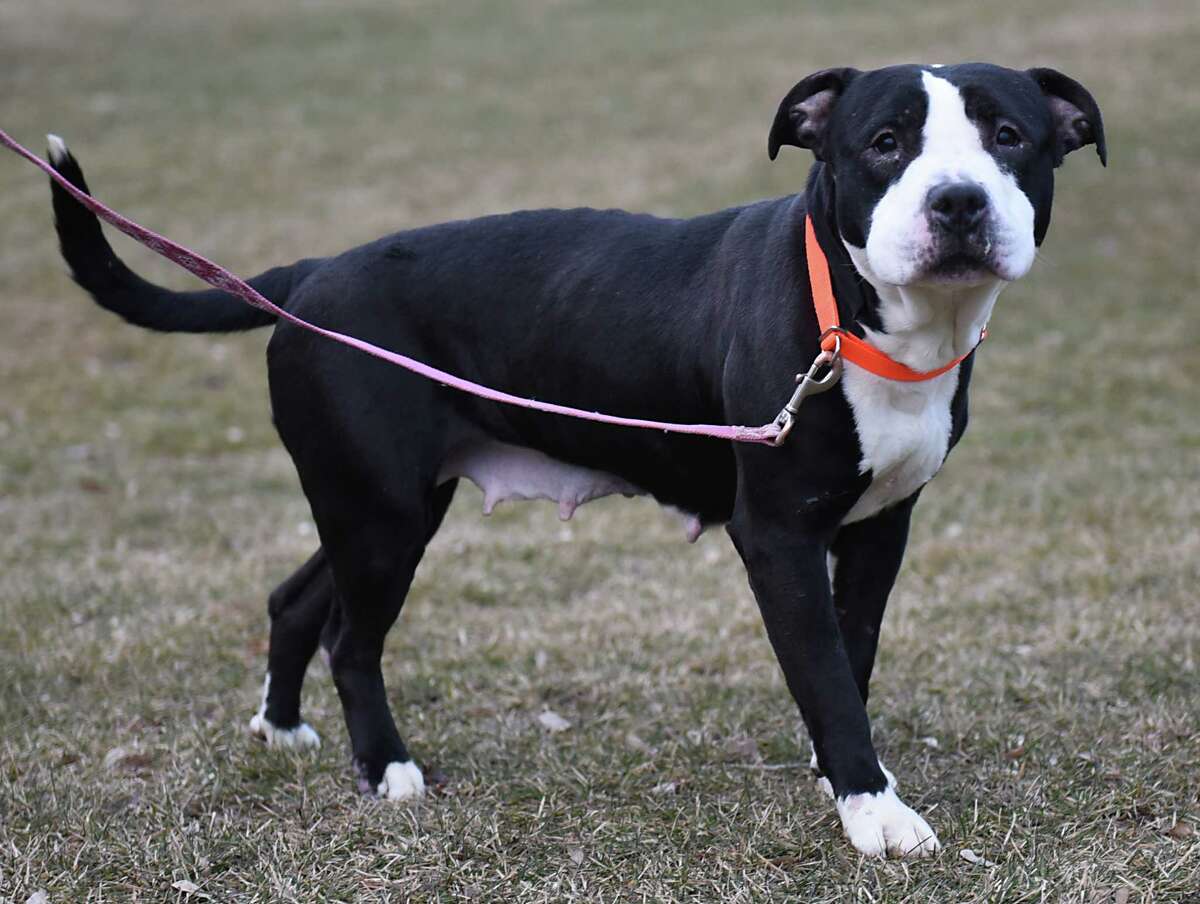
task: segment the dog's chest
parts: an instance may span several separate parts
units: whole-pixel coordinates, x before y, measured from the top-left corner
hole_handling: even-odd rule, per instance
[[[861,450],[859,473],[872,473],[871,483],[842,522],[849,523],[867,518],[911,495],[934,476],[946,457],[952,425],[951,405],[958,383],[958,368],[934,379],[918,383],[901,383],[882,379],[847,362],[841,382],[842,390],[851,407]]]

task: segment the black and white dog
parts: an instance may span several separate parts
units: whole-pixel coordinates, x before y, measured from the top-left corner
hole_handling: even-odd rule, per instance
[[[1055,70],[966,65],[821,70],[798,83],[782,101],[768,137],[772,159],[784,144],[813,150],[816,158],[803,193],[684,220],[588,209],[526,211],[400,232],[327,259],[302,260],[251,279],[257,290],[305,319],[369,340],[494,388],[578,407],[667,421],[755,424],[771,421],[819,349],[803,241],[806,213],[829,260],[843,325],[914,370],[931,370],[972,349],[1002,287],[1027,273],[1049,225],[1054,171],[1067,153],[1090,143],[1106,156],[1101,114],[1088,90]],[[690,538],[708,525],[724,523],[745,564],[774,650],[812,738],[815,760],[853,846],[867,854],[928,855],[940,846],[927,821],[903,803],[874,750],[865,706],[880,622],[902,558],[913,504],[965,430],[973,355],[942,376],[920,383],[891,382],[847,362],[839,389],[805,400],[787,444],[774,448],[600,425],[489,403],[448,389],[280,322],[267,349],[275,425],[297,467],[320,534],[321,549],[272,594],[269,668],[262,706],[251,727],[273,745],[316,745],[318,735],[300,719],[299,697],[306,666],[320,643],[327,648],[362,787],[390,800],[420,796],[425,784],[392,720],[380,667],[384,636],[398,616],[416,568],[463,476],[483,488],[486,509],[505,498],[549,498],[567,518],[578,504],[610,493],[643,493],[688,515]],[[218,291],[176,292],[148,284],[116,258],[93,216],[53,185],[57,230],[74,278],[103,306],[137,325],[160,331],[231,331],[269,325],[272,317]],[[60,140],[51,138],[51,162],[81,188],[83,174]]]

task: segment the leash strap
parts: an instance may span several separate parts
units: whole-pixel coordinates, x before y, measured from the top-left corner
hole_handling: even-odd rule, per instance
[[[757,427],[675,423],[623,417],[520,397],[476,383],[357,338],[310,323],[271,302],[238,277],[206,258],[124,217],[75,187],[50,166],[0,130],[0,143],[35,165],[98,217],[145,246],[189,271],[211,286],[230,293],[253,305],[295,325],[450,387],[490,401],[617,426],[650,429],[666,432],[710,437],[730,441],[771,445],[780,431],[773,423]]]
[[[959,356],[943,366],[930,371],[916,371],[897,361],[857,336],[841,327],[827,260],[817,241],[811,217],[806,215],[805,230],[805,249],[814,306],[821,331],[821,351],[839,355],[844,359],[876,375],[893,381],[920,382],[929,380],[948,372],[960,364],[971,352]],[[986,328],[981,331],[979,342],[983,341],[987,334]]]

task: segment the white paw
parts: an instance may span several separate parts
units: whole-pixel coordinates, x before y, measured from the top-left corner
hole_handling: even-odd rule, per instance
[[[320,738],[316,731],[305,722],[292,729],[282,729],[275,726],[260,712],[250,719],[249,727],[252,734],[265,740],[269,747],[300,748],[320,748]]]
[[[380,798],[391,800],[400,800],[417,799],[424,795],[425,785],[422,773],[415,763],[410,760],[403,762],[391,762],[387,766],[382,780],[377,787],[377,793]]]
[[[320,748],[320,736],[306,723],[301,723],[294,728],[284,729],[273,725],[265,716],[271,679],[269,671],[265,677],[259,710],[249,723],[249,729],[252,734],[265,740],[269,747],[294,748]]]
[[[882,792],[850,795],[837,801],[837,809],[847,836],[857,850],[868,856],[886,857],[892,855],[903,857],[922,857],[934,855],[940,848],[936,835],[924,819],[901,801],[892,789],[888,788]]]

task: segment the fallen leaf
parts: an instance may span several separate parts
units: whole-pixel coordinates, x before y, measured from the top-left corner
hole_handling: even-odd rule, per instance
[[[1194,828],[1189,822],[1178,821],[1165,833],[1170,837],[1181,840],[1189,837],[1194,834]]]
[[[143,753],[139,754],[133,754],[125,758],[120,764],[120,768],[126,771],[133,772],[140,772],[148,770],[153,763],[153,758],[152,754]]]
[[[546,710],[538,716],[538,721],[542,727],[552,733],[560,732],[571,728],[571,723],[556,713],[550,710]]]
[[[969,848],[960,850],[960,857],[970,863],[987,867],[995,867],[996,864],[977,854]]]
[[[444,795],[449,793],[448,790],[449,778],[440,768],[434,767],[431,768],[427,767],[424,775],[426,786],[434,795]]]
[[[189,895],[197,893],[201,890],[198,885],[188,880],[179,880],[171,884],[172,888]]]
[[[660,783],[652,788],[651,793],[656,795],[669,794],[675,793],[678,787],[676,781],[669,781]]]
[[[585,856],[583,849],[578,847],[571,847],[568,852],[568,856],[576,866],[580,866],[583,863]]]
[[[653,750],[642,738],[631,732],[626,735],[625,741],[627,746],[631,749],[644,754],[653,754]]]
[[[154,759],[153,754],[129,749],[124,747],[116,747],[108,752],[103,761],[105,768],[134,772],[144,771],[152,765]]]
[[[25,904],[49,904],[50,900],[46,891],[42,890],[37,890],[30,895],[26,900]]]
[[[739,735],[728,740],[725,745],[728,752],[740,760],[757,763],[762,760],[758,745],[755,739],[747,735]]]
[[[1005,757],[1012,760],[1020,759],[1026,752],[1026,747],[1023,745],[1019,745],[1006,751]]]
[[[1115,891],[1113,900],[1114,904],[1127,904],[1131,896],[1131,891],[1127,888],[1121,888]]]

